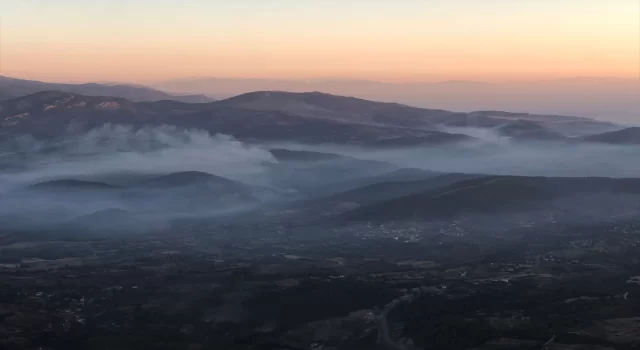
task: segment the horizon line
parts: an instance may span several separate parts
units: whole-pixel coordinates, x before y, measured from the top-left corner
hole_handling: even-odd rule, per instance
[[[331,82],[357,82],[400,85],[432,84],[447,83],[471,83],[490,84],[513,83],[542,82],[582,81],[597,80],[607,80],[636,81],[640,83],[640,77],[606,76],[570,76],[554,78],[540,79],[503,79],[499,80],[453,79],[398,80],[354,78],[328,77],[293,78],[249,77],[232,77],[205,75],[206,76],[188,76],[151,82],[145,82],[141,83],[129,81],[109,81],[91,80],[65,81],[28,78],[0,74],[0,77],[10,79],[48,83],[63,84],[91,84],[114,85],[142,85],[148,87],[152,87],[156,84],[202,80],[210,80],[217,79],[222,80],[280,82],[314,83]]]

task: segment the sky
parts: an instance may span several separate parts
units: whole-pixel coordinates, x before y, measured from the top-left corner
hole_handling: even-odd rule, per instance
[[[640,78],[640,0],[233,0],[2,0],[0,4],[2,26],[0,50],[0,75],[57,82],[111,81],[145,83],[188,77],[205,77],[303,79],[326,78],[378,80],[382,81],[479,80],[489,81],[550,79],[581,76]]]

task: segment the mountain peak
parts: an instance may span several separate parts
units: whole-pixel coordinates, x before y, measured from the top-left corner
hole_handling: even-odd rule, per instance
[[[256,91],[244,93],[221,101],[222,102],[244,102],[257,100],[264,99],[300,99],[306,96],[328,96],[340,98],[348,98],[348,97],[332,95],[330,94],[316,91],[304,92],[293,92],[274,90],[265,90],[261,91]]]
[[[442,117],[454,114],[453,112],[413,107],[396,103],[379,102],[346,96],[340,96],[316,91],[308,92],[258,91],[239,95],[217,103],[221,105],[259,111],[277,111],[310,118],[316,118],[329,119],[347,122],[369,124],[374,124],[398,127],[426,127],[430,125],[429,118],[436,116]]]

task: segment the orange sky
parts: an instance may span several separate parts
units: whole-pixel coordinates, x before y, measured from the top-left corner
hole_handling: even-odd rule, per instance
[[[585,76],[640,77],[640,0],[340,0],[238,0],[234,1],[202,0],[92,0],[22,0],[0,2],[2,26],[0,56],[0,75],[51,81],[115,81],[149,83],[174,78],[202,76],[271,78],[346,78],[396,81],[466,79],[491,80],[522,80]]]

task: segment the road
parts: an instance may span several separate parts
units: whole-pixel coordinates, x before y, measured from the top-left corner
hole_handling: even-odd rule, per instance
[[[379,320],[378,339],[379,343],[383,345],[386,349],[391,350],[415,350],[416,348],[412,346],[407,346],[398,342],[394,341],[390,335],[390,329],[388,321],[388,313],[402,301],[410,301],[413,297],[413,295],[407,295],[394,300],[386,306],[380,315]]]
[[[378,342],[385,348],[389,350],[416,350],[417,348],[413,346],[403,344],[394,340],[390,334],[390,328],[388,320],[388,315],[390,311],[403,301],[411,301],[414,297],[414,295],[408,294],[392,301],[384,308],[379,317]],[[542,255],[537,255],[535,259],[535,264],[529,269],[517,275],[507,275],[503,277],[512,277],[529,274],[531,273],[541,265],[542,261]]]

